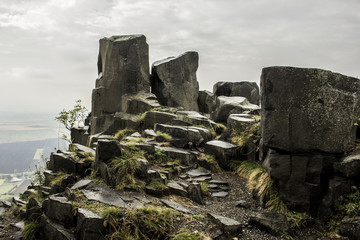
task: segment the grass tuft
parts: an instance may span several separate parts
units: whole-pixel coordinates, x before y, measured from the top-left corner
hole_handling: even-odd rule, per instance
[[[119,130],[115,135],[115,138],[119,140],[120,141],[124,139],[125,137],[129,136],[135,132],[135,130],[131,129],[121,129],[123,130]]]
[[[114,233],[107,237],[111,239],[142,239],[146,240],[159,239],[169,239],[169,234],[174,228],[173,224],[176,218],[179,214],[178,212],[172,209],[166,208],[162,208],[151,206],[147,206],[147,207],[135,209],[136,210],[127,210],[123,212],[116,209],[109,209],[102,215],[105,219],[107,224],[109,224],[111,227]]]
[[[172,136],[166,133],[160,132],[162,131],[158,131],[155,133],[165,141],[170,141],[172,138]]]
[[[135,174],[139,171],[140,167],[140,163],[138,159],[143,157],[145,153],[142,151],[136,148],[133,149],[131,149],[123,151],[122,155],[123,156],[112,159],[111,164],[114,168],[117,174],[119,182],[117,186],[118,189],[123,189],[125,186],[130,185],[134,187],[135,186],[144,186],[144,185],[140,180],[136,178]]]
[[[40,227],[38,222],[33,221],[31,222],[27,222],[24,227],[22,231],[23,235],[23,239],[26,240],[35,240],[37,239],[37,235]]]
[[[180,229],[177,234],[172,238],[170,239],[175,240],[203,240],[204,238],[203,234],[200,234],[202,233],[196,231],[194,232],[189,232],[191,231]]]
[[[287,208],[281,199],[273,181],[270,176],[266,171],[261,165],[253,161],[242,161],[237,163],[236,171],[239,175],[247,180],[247,185],[249,189],[257,194],[260,198],[265,200],[265,206],[270,210],[275,211],[281,213],[287,213]]]

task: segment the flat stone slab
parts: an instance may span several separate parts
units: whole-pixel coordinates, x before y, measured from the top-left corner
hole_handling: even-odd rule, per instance
[[[224,141],[217,140],[213,140],[206,143],[206,145],[212,146],[218,148],[227,149],[231,149],[236,148],[238,147],[234,144]]]
[[[251,204],[245,200],[240,200],[236,202],[236,207],[242,208],[246,208],[247,209],[251,207]]]
[[[224,197],[228,196],[229,193],[224,191],[219,191],[221,192],[215,192],[210,195],[213,197],[226,198]]]
[[[113,191],[106,189],[103,188],[96,191],[92,190],[88,190],[86,189],[82,190],[82,191],[88,200],[92,200],[118,207],[129,208],[129,207],[121,197],[121,195],[114,191]]]
[[[25,223],[22,221],[16,223],[12,223],[9,225],[20,230],[24,227]]]
[[[72,144],[71,145],[71,146],[79,151],[89,153],[94,155],[95,157],[95,153],[96,153],[94,149],[93,151],[93,149],[80,144],[74,143]]]
[[[189,176],[193,178],[200,177],[211,176],[211,173],[210,172],[205,170],[204,170],[195,169],[191,170],[185,173]]]
[[[194,212],[187,208],[186,208],[180,204],[177,203],[166,199],[160,199],[163,204],[168,207],[176,210],[187,214],[191,214]]]
[[[171,181],[169,182],[168,182],[166,186],[169,188],[170,192],[170,193],[181,196],[186,197],[188,196],[188,192],[184,189],[184,187],[180,185],[180,184],[175,181]]]
[[[212,177],[210,176],[202,176],[200,177],[192,178],[191,181],[202,182],[204,182],[212,179]]]
[[[71,190],[80,189],[86,188],[89,184],[93,182],[92,180],[84,179],[81,180],[74,184],[71,188]]]
[[[222,185],[229,186],[229,183],[227,182],[226,181],[213,179],[214,180],[210,180],[209,183],[209,184],[213,184]]]
[[[224,232],[237,232],[241,231],[241,224],[237,221],[233,219],[217,215],[209,213],[208,212],[208,217],[209,217],[211,221],[218,225]]]

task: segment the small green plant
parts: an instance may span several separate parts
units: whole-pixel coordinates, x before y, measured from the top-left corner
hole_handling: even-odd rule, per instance
[[[142,182],[136,178],[135,174],[139,171],[140,167],[140,163],[138,159],[143,157],[144,156],[144,152],[138,149],[134,148],[136,150],[131,150],[131,149],[123,151],[122,155],[123,156],[114,158],[111,162],[111,164],[114,168],[117,174],[119,181],[117,188],[122,189],[127,185],[137,186],[143,186]]]
[[[207,183],[205,182],[201,182],[200,184],[201,190],[204,195],[208,195],[209,193],[209,188]]]
[[[206,219],[206,217],[201,214],[196,214],[192,215],[192,217],[199,221],[202,220]]]
[[[201,153],[198,158],[198,161],[200,165],[200,162],[205,162],[204,164],[208,165],[210,169],[211,170],[215,171],[220,169],[219,165],[218,164],[218,163],[213,155],[209,155]],[[201,166],[203,166],[202,164]]]
[[[143,122],[146,116],[147,112],[146,112],[139,114],[137,120],[136,118],[136,122],[141,123],[139,122]]]
[[[260,139],[260,132],[259,128],[260,124],[259,122],[255,122],[257,123],[247,125],[244,129],[242,129],[239,131],[235,131],[232,133],[232,137],[231,139],[233,143],[237,145],[241,148],[245,147],[248,142],[251,141],[255,143],[259,141]]]
[[[121,129],[123,130],[119,130],[115,135],[115,138],[119,140],[120,141],[124,139],[125,137],[129,136],[135,132],[135,130],[131,129]]]
[[[270,210],[282,213],[286,213],[287,209],[286,205],[282,201],[271,177],[261,165],[256,162],[252,161],[241,161],[236,163],[235,162],[236,167],[236,171],[239,175],[247,180],[247,185],[249,189],[257,194],[260,198],[265,200],[266,204],[264,205]]]
[[[150,186],[158,190],[163,190],[167,189],[167,186],[159,179],[154,179],[150,182],[149,186]]]
[[[63,109],[55,119],[57,121],[58,121],[63,124],[66,129],[70,131],[72,128],[77,127],[83,126],[85,121],[86,115],[87,110],[85,106],[82,106],[81,101],[82,100],[76,100],[75,104],[73,109],[69,110],[67,110]],[[71,143],[71,139],[68,138],[66,134],[63,134],[64,139]]]
[[[187,230],[182,229],[178,231],[178,232],[175,236],[170,239],[175,240],[200,240],[204,239],[204,237],[200,232],[194,231],[196,232],[191,232]]]
[[[290,224],[290,227],[293,229],[301,229],[307,227],[308,223],[311,221],[311,217],[309,215],[305,213],[295,212],[289,212],[291,211],[287,212],[287,219]]]
[[[166,163],[170,161],[170,159],[167,155],[165,151],[160,149],[155,149],[155,152],[150,156],[149,157],[151,160],[157,163]]]
[[[49,186],[57,186],[61,185],[61,184],[64,179],[65,178],[71,175],[72,174],[68,174],[63,172],[58,172],[57,176],[53,179],[51,181],[49,184]]]
[[[39,223],[34,221],[30,222],[26,222],[26,223],[22,231],[24,240],[35,240],[37,239],[37,235],[39,230]]]
[[[162,131],[157,131],[156,134],[160,137],[164,139],[164,141],[170,141],[172,138],[169,134],[161,132]]]

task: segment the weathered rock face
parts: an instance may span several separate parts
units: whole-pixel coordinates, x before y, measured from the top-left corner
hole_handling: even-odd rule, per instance
[[[152,68],[151,90],[158,98],[160,104],[173,107],[182,107],[186,110],[192,110],[199,111],[197,100],[198,100],[198,93],[199,87],[196,76],[196,72],[198,67],[198,63],[199,57],[197,52],[187,52],[177,57],[172,57],[153,63]]]
[[[260,104],[260,99],[259,88],[257,84],[254,82],[243,81],[239,82],[220,82],[216,83],[213,87],[213,91],[214,95],[219,96],[238,96],[247,98],[250,103],[258,105]]]
[[[211,117],[215,122],[226,122],[229,115],[232,114],[238,114],[252,112],[260,109],[259,106],[252,104],[244,97],[236,97],[218,96],[216,102],[216,107],[214,111],[212,112]]]
[[[124,94],[131,93],[136,93],[140,91],[149,92],[150,90],[149,73],[149,66],[148,45],[145,36],[141,35],[130,35],[128,36],[112,36],[114,37],[100,39],[100,47],[98,61],[98,69],[99,77],[96,82],[96,89],[93,90],[92,101],[92,113],[94,117],[99,116],[103,113],[114,113],[122,110],[121,107],[121,98]]]
[[[162,106],[158,103],[156,96],[154,94],[141,91],[135,94],[126,94],[122,96],[122,108],[121,106],[122,111],[127,113],[134,114],[145,113],[143,112],[149,111],[154,108]]]
[[[215,109],[216,101],[216,96],[212,93],[208,91],[204,90],[205,91],[199,91],[199,95],[198,100],[199,111],[203,113],[210,113]]]
[[[263,69],[261,77],[262,98],[261,115],[261,129],[263,140],[265,146],[283,150],[290,152],[305,152],[318,151],[332,153],[337,153],[348,152],[354,145],[355,135],[356,129],[354,125],[354,120],[359,117],[360,105],[360,80],[355,78],[345,76],[340,74],[318,69],[307,69],[288,67],[271,67]]]

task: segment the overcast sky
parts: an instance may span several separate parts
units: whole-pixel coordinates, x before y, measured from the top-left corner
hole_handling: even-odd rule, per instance
[[[91,91],[95,84],[97,72],[98,39],[107,36],[138,33],[146,35],[150,50],[150,63],[171,56],[176,56],[188,50],[198,51],[200,56],[198,79],[201,89],[211,90],[214,83],[218,81],[237,81],[246,80],[259,82],[262,67],[277,65],[321,68],[356,77],[360,77],[360,0],[354,0],[232,0],[42,0],[0,0],[0,112],[58,112],[64,108],[71,108],[76,99],[82,99],[86,106],[90,107]]]

